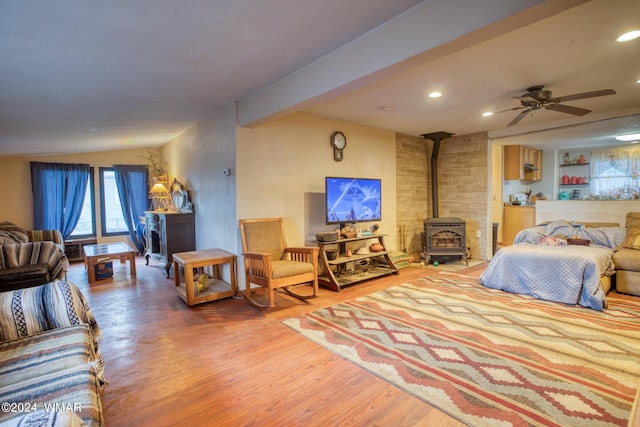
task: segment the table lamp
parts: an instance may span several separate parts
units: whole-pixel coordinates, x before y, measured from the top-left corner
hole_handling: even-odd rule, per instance
[[[152,200],[152,204],[156,211],[166,211],[166,203],[169,198],[168,192],[169,191],[164,184],[158,182],[158,183],[154,184],[149,193],[150,197]]]

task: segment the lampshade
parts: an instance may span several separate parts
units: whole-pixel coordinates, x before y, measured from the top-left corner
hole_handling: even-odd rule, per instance
[[[160,193],[168,193],[169,190],[166,188],[164,184],[160,183],[155,183],[157,184],[154,184],[150,191],[151,194],[156,195]]]

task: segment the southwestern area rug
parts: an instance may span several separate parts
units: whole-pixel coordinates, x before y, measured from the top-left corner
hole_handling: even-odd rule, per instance
[[[640,386],[640,302],[612,296],[608,299],[609,308],[602,312],[576,306],[567,306],[482,287],[476,278],[444,272],[310,313],[301,318],[287,319],[284,323],[312,340],[468,425],[478,426],[487,425],[626,426],[632,414],[634,402]]]

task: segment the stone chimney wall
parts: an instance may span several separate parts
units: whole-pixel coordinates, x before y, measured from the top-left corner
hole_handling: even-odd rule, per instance
[[[488,224],[488,196],[490,184],[488,173],[489,140],[485,132],[470,135],[456,136],[442,141],[438,158],[439,202],[439,217],[460,217],[466,222],[467,246],[471,248],[472,258],[486,260],[488,245],[492,245],[492,236]],[[431,216],[431,192],[430,163],[433,141],[404,134],[396,134],[397,203],[398,249],[410,254],[416,261],[420,259],[422,248],[423,221]],[[480,231],[480,238],[476,237],[476,231]]]

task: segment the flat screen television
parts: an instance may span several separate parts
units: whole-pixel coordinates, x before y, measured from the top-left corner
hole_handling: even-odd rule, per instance
[[[326,207],[326,220],[327,224],[339,224],[381,220],[381,179],[376,179],[337,177],[326,177],[325,181]]]

